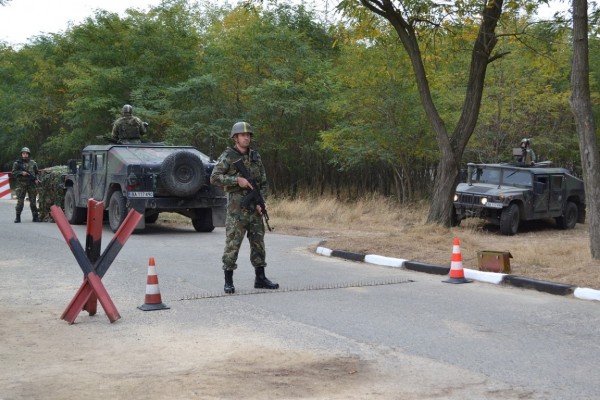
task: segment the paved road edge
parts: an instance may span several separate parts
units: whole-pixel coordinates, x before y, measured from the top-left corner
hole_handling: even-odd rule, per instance
[[[487,283],[508,285],[528,289],[534,289],[539,291],[557,295],[572,295],[576,298],[584,300],[591,300],[600,301],[600,290],[589,288],[583,288],[561,283],[543,281],[515,275],[481,271],[464,268],[465,278]],[[332,250],[322,246],[318,246],[316,250],[317,254],[329,257],[336,257],[359,262],[365,262],[371,264],[397,268],[401,268],[421,272],[440,275],[447,275],[449,272],[449,267],[415,261],[368,254],[356,253],[339,250]]]

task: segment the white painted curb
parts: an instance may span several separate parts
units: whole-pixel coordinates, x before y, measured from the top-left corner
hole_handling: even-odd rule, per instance
[[[329,257],[331,256],[332,250],[327,248],[321,247],[317,247],[316,252],[318,254]]]
[[[585,300],[593,300],[600,301],[600,291],[598,290],[587,288],[576,288],[574,292],[574,297],[579,298]]]
[[[365,255],[365,262],[378,265],[393,267],[402,268],[404,264],[407,260],[387,257],[376,255]]]
[[[495,284],[500,284],[506,274],[474,270],[465,268],[464,270],[465,278]]]

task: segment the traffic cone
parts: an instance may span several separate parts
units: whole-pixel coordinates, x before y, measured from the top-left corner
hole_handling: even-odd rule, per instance
[[[449,275],[449,279],[443,281],[443,282],[456,284],[461,283],[469,283],[473,281],[471,280],[465,279],[463,267],[462,262],[462,257],[460,249],[459,239],[454,237],[453,251],[452,255],[450,271]]]
[[[146,311],[166,309],[169,309],[169,307],[162,303],[160,291],[158,283],[158,278],[156,273],[155,262],[154,257],[150,257],[149,262],[147,280],[145,300],[145,304],[138,307],[141,310]]]

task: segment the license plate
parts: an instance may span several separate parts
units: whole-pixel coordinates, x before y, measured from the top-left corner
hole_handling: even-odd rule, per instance
[[[486,202],[486,207],[495,208],[502,208],[503,206],[503,204],[501,203],[488,202],[487,204]]]
[[[154,193],[152,192],[134,191],[136,192],[128,192],[128,197],[131,198],[150,198],[154,197]]]

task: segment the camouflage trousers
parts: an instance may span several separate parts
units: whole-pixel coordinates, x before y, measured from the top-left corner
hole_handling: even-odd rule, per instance
[[[24,203],[26,195],[29,198],[30,206],[32,213],[38,213],[37,202],[37,189],[35,184],[29,181],[18,181],[15,187],[15,191],[17,199],[16,210],[17,213],[21,213],[24,207]]]
[[[222,260],[224,270],[235,270],[237,267],[237,260],[241,244],[246,234],[249,241],[250,249],[250,259],[251,263],[255,268],[260,267],[266,267],[266,253],[264,241],[265,229],[262,218],[256,211],[236,210],[228,210],[226,221],[226,242]]]

